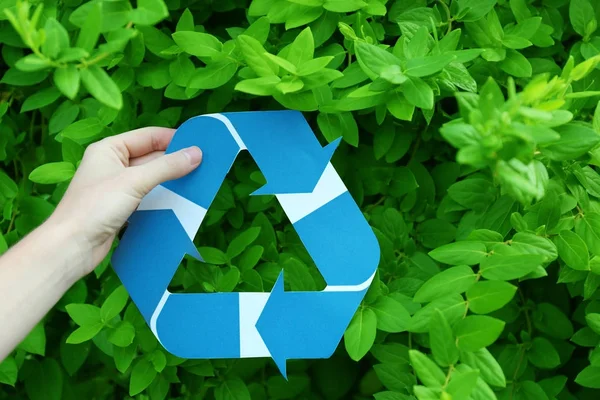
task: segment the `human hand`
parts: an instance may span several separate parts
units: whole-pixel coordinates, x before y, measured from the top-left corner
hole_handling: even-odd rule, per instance
[[[163,154],[174,134],[174,129],[148,127],[106,138],[89,146],[86,151],[80,165],[67,190],[49,221],[60,224],[62,228],[67,230],[81,253],[82,263],[72,263],[81,271],[73,271],[76,277],[81,277],[92,271],[106,256],[117,233],[140,203],[141,199],[160,183],[182,177],[197,168],[203,156],[199,148],[191,147],[167,155]]]

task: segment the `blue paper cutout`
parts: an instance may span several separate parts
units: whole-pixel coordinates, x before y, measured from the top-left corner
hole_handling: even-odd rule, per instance
[[[378,242],[362,213],[329,161],[340,139],[322,148],[301,112],[293,111],[269,111],[214,114],[191,118],[178,129],[166,152],[170,153],[194,145],[203,149],[203,161],[199,168],[185,177],[164,183],[150,193],[129,220],[129,225],[112,257],[112,265],[156,337],[169,352],[184,358],[225,358],[272,357],[285,377],[287,359],[328,358],[333,354],[375,274],[380,255]],[[216,293],[176,294],[168,292],[167,287],[184,256],[188,254],[201,260],[193,241],[204,216],[240,151],[248,149],[268,183],[253,194],[275,194],[328,285],[322,292],[285,292],[283,283],[285,276],[281,273],[271,293]]]

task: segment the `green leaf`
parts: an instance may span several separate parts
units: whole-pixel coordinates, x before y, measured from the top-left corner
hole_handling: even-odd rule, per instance
[[[575,379],[575,382],[582,386],[596,389],[600,389],[600,367],[596,366],[588,366],[579,373]]]
[[[14,358],[8,357],[1,362],[0,363],[0,383],[9,385],[14,387],[17,380],[18,368]]]
[[[573,122],[554,128],[561,136],[559,140],[541,148],[541,152],[552,160],[558,161],[562,161],[575,159],[583,155],[600,142],[600,135],[592,129],[589,125],[578,122]]]
[[[21,110],[22,113],[33,110],[41,108],[53,103],[60,97],[60,93],[55,87],[50,87],[33,94],[24,101]]]
[[[430,256],[437,261],[447,264],[454,265],[464,264],[471,265],[477,264],[486,258],[487,252],[485,244],[475,241],[461,241],[442,246],[429,252]]]
[[[95,3],[90,3],[90,9],[82,24],[81,29],[76,42],[76,47],[91,53],[95,46],[100,35],[103,21],[103,2],[97,2]]]
[[[381,296],[371,307],[375,312],[377,319],[377,328],[385,332],[394,332],[394,333],[406,331],[410,324],[410,315],[400,302],[391,297],[385,296]]]
[[[25,389],[28,399],[33,400],[61,400],[63,388],[63,375],[60,367],[56,360],[50,358],[46,358],[39,362],[33,362],[25,383]]]
[[[511,247],[522,254],[538,254],[545,257],[545,262],[554,261],[558,256],[556,245],[550,240],[546,238],[538,236],[534,234],[526,232],[518,232],[513,237],[511,241]]]
[[[71,344],[79,344],[89,340],[95,337],[103,328],[103,324],[99,322],[99,323],[89,325],[85,325],[81,326],[71,333],[66,339],[66,343]]]
[[[331,142],[341,136],[343,137],[345,141],[353,146],[357,147],[359,140],[359,133],[358,126],[351,112],[343,112],[334,114],[326,113],[319,113],[317,120],[318,125],[326,139]]]
[[[128,369],[136,355],[137,344],[132,344],[126,347],[115,347],[113,350],[113,355],[116,367],[119,372],[124,373]]]
[[[416,383],[416,379],[402,368],[398,368],[398,366],[394,364],[387,364],[377,364],[373,366],[373,368],[379,380],[387,389],[402,392],[412,387]]]
[[[43,322],[40,322],[30,331],[23,341],[19,344],[18,349],[24,350],[29,353],[36,354],[43,356],[45,355],[46,347],[46,336],[44,324]]]
[[[29,178],[32,182],[43,184],[55,184],[69,180],[74,176],[75,168],[73,164],[69,162],[53,162],[55,163],[50,163],[39,166],[30,173]]]
[[[460,16],[459,20],[464,22],[467,21],[476,21],[483,17],[491,11],[496,3],[497,0],[460,0],[462,1],[457,1],[459,9],[458,15]]]
[[[532,364],[539,368],[546,369],[551,369],[560,365],[560,358],[559,354],[550,341],[542,337],[535,337],[531,343],[531,347],[527,353],[527,357]]]
[[[452,294],[459,294],[468,290],[477,280],[477,276],[470,267],[462,265],[450,268],[435,275],[423,284],[416,293],[413,300],[419,303],[428,302],[438,298]]]
[[[434,102],[434,96],[433,91],[429,85],[423,80],[417,77],[409,77],[401,86],[406,99],[415,106],[421,108],[428,110],[433,108]]]
[[[600,255],[600,213],[594,212],[587,212],[582,217],[575,220],[575,231],[577,235],[583,239],[587,246],[587,247],[593,254]]]
[[[51,59],[55,59],[62,50],[69,47],[69,38],[67,30],[54,18],[49,18],[45,21],[44,30],[46,38],[42,46],[42,53]]]
[[[489,207],[489,204],[496,198],[496,192],[491,182],[485,179],[465,179],[451,185],[448,189],[448,194],[454,201],[463,206],[473,210],[482,211]],[[484,94],[482,91],[482,97]]]
[[[225,253],[219,249],[210,247],[201,247],[198,249],[204,261],[210,264],[220,265],[225,264],[229,262],[229,260]]]
[[[260,233],[261,229],[260,227],[252,227],[236,236],[230,243],[228,247],[226,252],[226,256],[230,259],[236,257],[242,253],[245,249],[257,239]]]
[[[77,325],[82,326],[93,325],[101,322],[100,308],[96,306],[89,304],[70,304],[65,307],[67,312],[71,318]]]
[[[107,337],[110,342],[116,346],[121,347],[126,347],[132,344],[135,336],[135,328],[130,322],[126,321],[120,321],[114,328],[110,328],[108,331]]]
[[[181,15],[177,23],[176,27],[176,31],[194,31],[194,19],[193,15],[189,9],[190,8],[186,8]]]
[[[461,352],[461,362],[466,364],[475,369],[478,369],[483,380],[491,385],[499,387],[506,387],[506,378],[500,365],[491,353],[485,348],[482,348],[474,352]]]
[[[180,31],[172,34],[172,37],[176,44],[186,53],[199,57],[213,57],[221,54],[222,44],[215,36],[206,33],[187,31]]]
[[[530,77],[532,74],[532,67],[528,59],[519,52],[509,48],[506,52],[506,57],[499,64],[500,68],[505,72],[515,77],[522,78]]]
[[[343,13],[356,11],[366,6],[368,4],[360,0],[325,0],[323,6],[326,10],[334,12]]]
[[[436,310],[431,318],[429,334],[430,332],[430,344],[433,356],[437,363],[442,366],[454,365],[458,361],[459,355],[452,329],[443,314],[438,310]]]
[[[325,57],[321,57],[310,60],[303,63],[298,67],[297,74],[300,76],[306,76],[320,71],[324,69],[333,59],[330,55]]]
[[[555,243],[557,247],[560,258],[570,267],[576,270],[589,270],[589,256],[587,247],[583,239],[575,233],[564,229],[555,239]]]
[[[555,306],[549,303],[539,303],[533,313],[532,321],[536,329],[549,336],[554,338],[566,340],[570,338],[573,334],[573,324],[561,310]]]
[[[314,38],[311,29],[307,27],[300,32],[289,47],[285,58],[293,65],[298,66],[304,65],[312,60],[314,56]],[[325,67],[326,64],[322,66]]]
[[[569,4],[569,18],[574,29],[579,35],[587,38],[593,33],[597,24],[594,7],[592,5],[588,0],[572,0]],[[587,27],[593,25],[593,29]]]
[[[471,398],[471,394],[475,388],[477,381],[479,377],[479,371],[475,370],[470,370],[468,371],[460,372],[458,371],[453,373],[449,383],[448,384],[446,391],[451,395],[453,400],[467,400]]]
[[[235,90],[259,96],[268,96],[273,94],[276,86],[281,80],[278,76],[272,75],[253,79],[248,79],[238,82],[235,87]]]
[[[107,322],[111,320],[118,315],[125,307],[127,303],[129,296],[124,286],[120,285],[109,295],[102,305],[100,309],[100,317],[102,321]]]
[[[377,325],[377,318],[376,314],[372,309],[366,308],[360,308],[353,317],[344,335],[345,348],[349,355],[353,360],[357,361],[363,358],[371,348],[375,340]]]
[[[74,99],[78,93],[80,85],[80,74],[78,69],[73,64],[69,64],[66,68],[60,68],[56,69],[53,76],[55,85],[60,91],[64,95],[70,99]]]
[[[498,319],[487,316],[481,316],[469,316],[457,323],[454,328],[454,331],[459,349],[472,352],[488,346],[494,343],[502,332],[504,328],[505,322]]]
[[[100,102],[109,107],[116,109],[121,109],[123,102],[121,93],[118,87],[108,74],[101,68],[95,65],[92,65],[87,68],[80,69],[81,79],[85,88]]]
[[[132,370],[130,378],[129,391],[129,396],[134,396],[140,393],[150,385],[157,375],[157,372],[152,364],[149,360],[145,358],[141,358],[134,366]]]
[[[250,36],[240,35],[236,39],[241,49],[244,59],[250,68],[260,77],[265,77],[275,75],[279,72],[279,67],[270,60],[264,55],[266,52],[260,42]]]
[[[585,319],[589,327],[595,332],[599,334],[600,334],[600,313],[588,313],[590,314],[586,314]]]
[[[417,332],[421,333],[428,332],[430,320],[436,309],[439,309],[451,325],[463,317],[467,311],[467,305],[461,295],[450,295],[434,300],[416,312],[412,318],[411,326],[409,330],[412,332]]]
[[[64,102],[55,110],[50,118],[49,125],[49,134],[55,134],[64,129],[72,123],[73,123],[79,114],[80,109],[77,105],[72,102],[68,100]]]
[[[72,140],[68,138],[63,138],[62,145],[62,154],[63,160],[74,165],[75,165],[82,160],[84,153],[84,147],[78,144]]]
[[[234,377],[230,377],[232,378],[225,379],[220,385],[215,388],[215,400],[250,400],[251,398],[250,393],[245,383],[241,379]]]
[[[27,79],[22,79],[21,85],[27,85],[35,83],[38,83],[36,78],[37,74],[26,73],[29,72],[37,72],[41,73],[41,70],[47,69],[51,65],[48,59],[39,56],[35,54],[30,54],[20,59],[15,63],[15,67],[19,70],[25,72],[20,74],[15,74],[14,79],[24,78],[29,77],[36,80],[36,82],[31,82]],[[3,78],[3,82],[6,83],[16,85],[18,82],[12,82],[9,80],[7,80],[10,71],[9,69]]]
[[[414,58],[407,60],[406,68],[403,72],[408,76],[413,77],[423,77],[440,72],[444,67],[454,61],[455,57],[447,54],[440,54],[438,55],[432,55],[424,57]]]
[[[161,21],[169,16],[168,8],[163,0],[138,0],[136,9],[129,12],[130,17],[132,22],[139,25],[154,25]]]
[[[74,344],[69,344],[63,341],[60,345],[60,356],[62,364],[69,375],[72,376],[82,367],[86,360],[90,352],[91,346],[91,342],[87,342],[82,344],[72,345]]]
[[[400,65],[401,61],[391,53],[381,48],[374,45],[362,42],[356,42],[355,45],[356,56],[360,66],[367,76],[368,76],[373,80],[377,79],[382,72],[388,67],[392,65]]]
[[[482,276],[489,280],[509,280],[521,278],[532,272],[544,262],[544,256],[535,254],[515,255],[508,255],[494,254],[481,261],[480,269]]]
[[[487,314],[500,309],[506,305],[515,295],[517,287],[506,282],[500,281],[479,281],[469,288],[466,293],[469,304],[469,309],[473,312],[479,314]]]
[[[416,350],[410,350],[409,355],[411,363],[419,380],[425,385],[434,387],[438,387],[444,384],[445,379],[445,375],[439,367],[424,354]]]
[[[98,136],[103,131],[105,127],[100,121],[99,119],[94,117],[81,120],[74,123],[65,128],[62,133],[63,137],[71,139],[77,143],[82,144],[88,143]]]

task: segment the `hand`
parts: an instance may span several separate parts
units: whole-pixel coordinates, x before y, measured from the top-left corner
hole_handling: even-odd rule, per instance
[[[81,252],[82,263],[72,263],[82,270],[74,272],[75,276],[81,277],[92,271],[106,256],[117,233],[137,207],[144,196],[160,183],[182,177],[197,168],[203,156],[199,148],[192,147],[167,155],[164,152],[171,140],[175,131],[171,129],[150,127],[136,130],[107,138],[91,145],[87,148],[82,161],[65,194],[50,219],[72,233],[72,237]]]

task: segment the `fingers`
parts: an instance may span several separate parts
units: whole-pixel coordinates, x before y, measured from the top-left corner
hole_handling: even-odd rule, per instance
[[[155,151],[164,151],[172,139],[176,130],[172,129],[159,127],[147,127],[134,130],[110,137],[106,139],[106,143],[115,147],[122,151],[126,152],[126,158],[134,158],[142,156]]]
[[[198,167],[202,159],[202,153],[199,148],[194,146],[167,155],[163,155],[143,164],[131,167],[126,170],[127,178],[126,184],[143,196],[155,187],[161,183],[179,178],[186,175]]]
[[[147,154],[139,157],[133,158],[129,160],[129,166],[137,166],[145,164],[158,158],[164,155],[165,151],[154,151],[152,152]]]

